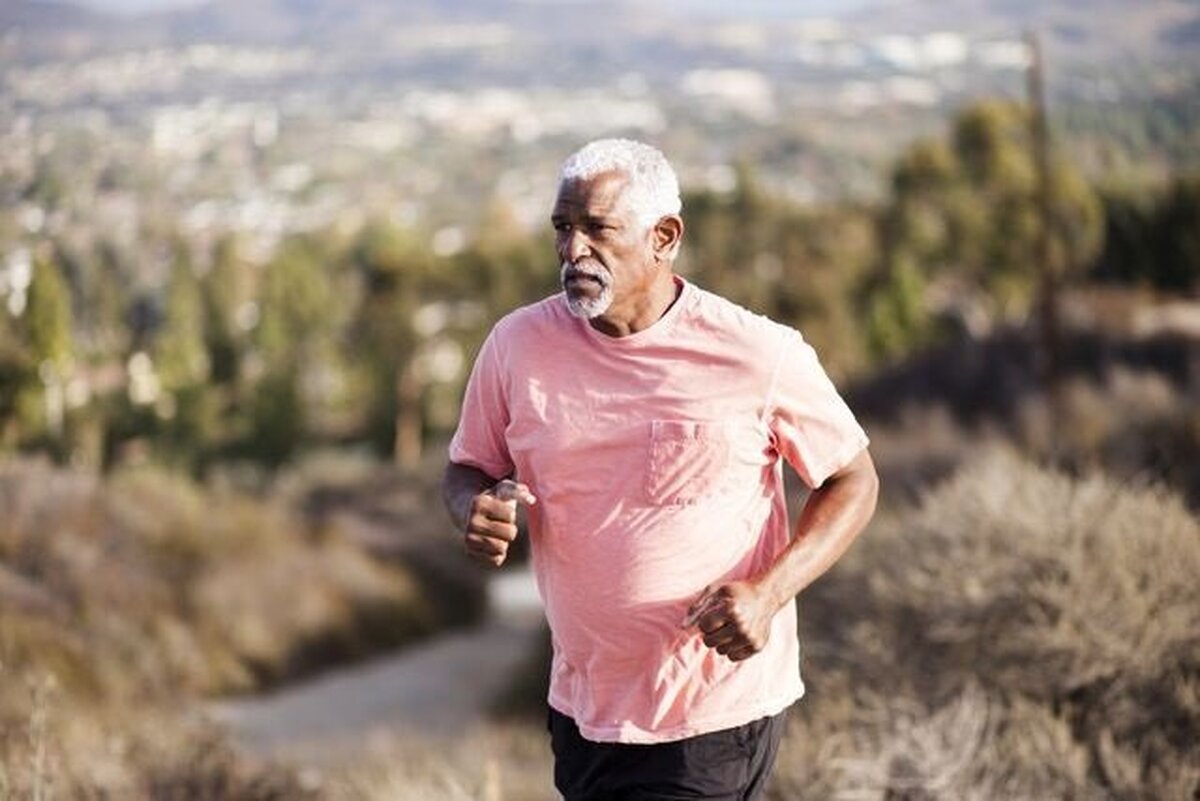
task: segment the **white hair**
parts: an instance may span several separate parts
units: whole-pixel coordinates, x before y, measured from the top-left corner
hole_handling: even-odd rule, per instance
[[[654,147],[628,139],[611,138],[592,141],[568,157],[560,171],[559,186],[574,180],[589,180],[609,171],[619,171],[630,178],[625,197],[640,224],[648,228],[665,215],[678,214],[682,208],[678,178],[662,153]]]

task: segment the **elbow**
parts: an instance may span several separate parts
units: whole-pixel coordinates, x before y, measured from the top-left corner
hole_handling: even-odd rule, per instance
[[[450,500],[451,496],[450,487],[449,464],[443,472],[439,486],[440,496],[447,511],[450,511],[451,507]]]
[[[865,448],[857,459],[852,472],[857,490],[858,506],[860,510],[862,527],[866,525],[873,517],[877,507],[880,488],[880,479],[872,458]]]
[[[878,505],[880,486],[880,481],[878,473],[873,464],[871,464],[868,477],[867,499],[865,503],[865,517],[868,522],[873,517]]]
[[[440,487],[440,494],[445,508],[456,525],[462,523],[459,500],[463,468],[453,462],[449,462],[443,472]]]

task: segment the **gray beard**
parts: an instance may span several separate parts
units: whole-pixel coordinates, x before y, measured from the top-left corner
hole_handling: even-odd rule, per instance
[[[586,320],[594,319],[605,313],[612,304],[613,296],[611,280],[608,274],[602,270],[583,267],[579,264],[573,265],[565,262],[561,265],[560,278],[564,291],[564,296],[569,313],[578,318]],[[581,295],[575,296],[566,288],[566,278],[567,270],[573,266],[578,271],[595,277],[600,281],[601,287],[600,293],[594,297]]]

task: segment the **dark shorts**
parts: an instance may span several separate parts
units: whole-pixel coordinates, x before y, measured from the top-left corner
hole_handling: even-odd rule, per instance
[[[648,745],[592,742],[583,738],[573,720],[551,708],[548,724],[555,761],[555,785],[567,801],[681,801],[685,799],[708,799],[712,801],[754,801],[761,798],[774,763],[786,722],[786,712],[738,727],[671,742]]]

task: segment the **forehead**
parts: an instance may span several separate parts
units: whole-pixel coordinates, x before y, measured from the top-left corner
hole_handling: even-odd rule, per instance
[[[553,216],[566,216],[580,214],[587,214],[591,216],[624,214],[629,212],[626,194],[630,181],[628,176],[622,172],[614,170],[601,173],[589,179],[574,179],[564,182],[560,187],[553,210]]]

